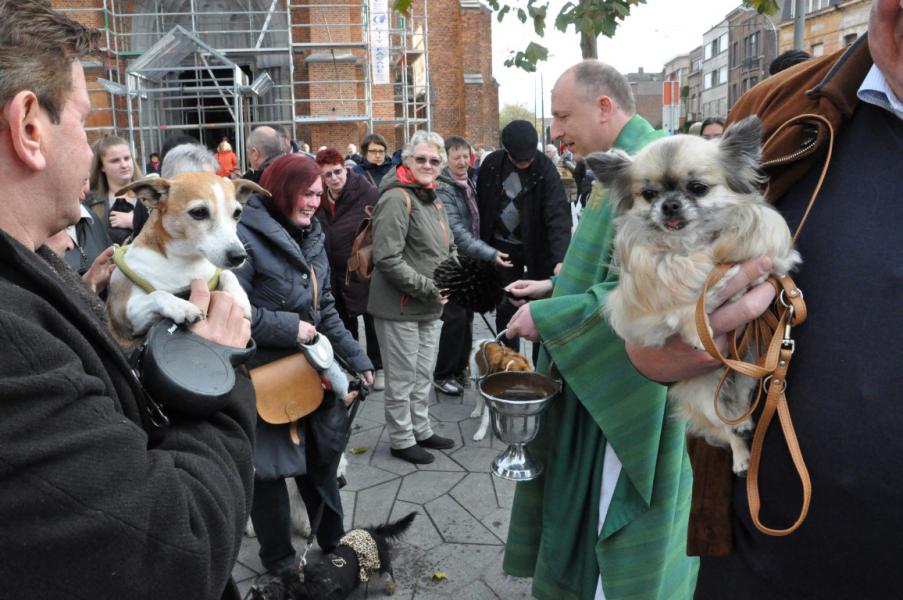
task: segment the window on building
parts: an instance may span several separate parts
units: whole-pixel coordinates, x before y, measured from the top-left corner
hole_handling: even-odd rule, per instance
[[[755,32],[745,38],[745,47],[747,59],[759,58],[759,32]]]
[[[843,41],[845,47],[850,45],[854,43],[858,36],[856,33],[852,33],[844,36]]]
[[[737,83],[733,83],[731,86],[731,97],[735,103],[738,98],[738,87]]]
[[[739,64],[740,60],[739,51],[739,42],[734,42],[732,46],[732,57],[731,62],[735,65]]]
[[[758,76],[754,76],[749,78],[749,87],[751,88],[757,84],[759,79]]]
[[[719,68],[718,79],[718,84],[724,84],[728,82],[728,66],[723,66]]]
[[[710,60],[714,54],[714,47],[715,41],[711,42],[712,43],[705,44],[704,49],[704,60]]]
[[[816,43],[811,46],[811,52],[810,52],[813,57],[818,57],[823,56],[824,52],[824,43]]]
[[[748,79],[744,77],[741,81],[741,94],[745,93],[748,89]]]
[[[704,89],[710,89],[714,85],[713,81],[716,74],[715,70],[704,74]]]
[[[718,49],[718,53],[725,52],[729,49],[728,37],[728,33],[722,33],[718,39]]]

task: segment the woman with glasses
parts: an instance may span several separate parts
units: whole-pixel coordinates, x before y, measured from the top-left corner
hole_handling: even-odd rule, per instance
[[[432,463],[435,457],[426,449],[448,449],[454,446],[453,440],[436,435],[431,428],[428,407],[443,305],[448,302],[431,278],[436,265],[456,252],[446,213],[436,194],[436,181],[446,161],[443,137],[431,132],[417,131],[402,150],[402,163],[384,177],[373,218],[373,270],[367,311],[373,316],[382,356],[386,387],[384,397],[386,424],[393,456],[417,464]]]
[[[365,137],[361,145],[361,151],[363,155],[363,159],[361,163],[354,167],[354,171],[364,176],[375,186],[379,188],[383,177],[395,166],[388,152],[388,147],[385,139],[380,134],[372,133]]]
[[[320,168],[324,186],[323,200],[316,214],[326,236],[326,251],[330,264],[332,290],[336,301],[336,308],[346,327],[354,338],[358,340],[358,316],[363,314],[367,354],[376,370],[373,389],[378,391],[384,389],[384,375],[372,316],[366,312],[369,287],[369,283],[354,281],[347,278],[347,264],[358,228],[366,216],[367,206],[371,211],[379,196],[378,190],[364,176],[345,168],[343,158],[335,148],[327,148],[317,153],[316,162]]]
[[[264,171],[259,184],[272,194],[268,198],[255,194],[248,200],[238,225],[238,233],[248,252],[246,263],[234,271],[252,304],[252,334],[257,344],[257,353],[250,359],[249,368],[261,366],[297,352],[299,343],[309,344],[319,334],[325,335],[335,351],[368,385],[372,384],[372,365],[364,352],[347,331],[337,313],[329,282],[329,266],[324,246],[325,238],[315,214],[321,203],[322,181],[320,170],[314,161],[299,153],[278,157]],[[271,425],[258,418],[256,429],[254,492],[251,517],[260,547],[260,557],[269,577],[297,576],[297,557],[292,541],[289,498],[285,478],[293,478],[305,503],[310,521],[316,530],[319,546],[327,553],[334,548],[343,534],[343,511],[336,479],[336,470],[343,447],[330,446],[328,454],[318,450],[326,440],[314,436],[310,420],[334,410],[341,400],[329,391],[315,412],[302,418],[298,424]],[[293,429],[304,449],[300,451],[292,433]]]

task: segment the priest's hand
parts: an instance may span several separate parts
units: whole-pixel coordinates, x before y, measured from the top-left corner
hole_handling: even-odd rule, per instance
[[[539,334],[532,317],[529,303],[522,304],[508,322],[506,337],[509,339],[519,336],[524,338],[534,343],[539,341]]]

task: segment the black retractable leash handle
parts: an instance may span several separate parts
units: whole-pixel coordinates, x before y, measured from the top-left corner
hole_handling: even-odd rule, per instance
[[[165,405],[172,399],[177,398],[180,411],[205,415],[221,407],[235,386],[235,368],[247,361],[256,351],[256,343],[251,339],[247,347],[243,349],[224,346],[201,337],[167,319],[163,319],[152,326],[145,339],[140,365],[141,382],[154,400]]]

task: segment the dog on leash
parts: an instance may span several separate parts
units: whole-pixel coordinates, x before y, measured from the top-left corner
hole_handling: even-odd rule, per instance
[[[487,339],[476,341],[471,354],[470,365],[471,378],[476,382],[494,373],[506,371],[532,372],[533,368],[528,359],[522,355],[501,343],[494,340]],[[480,424],[473,437],[473,441],[481,441],[487,433],[490,419],[489,409],[478,388],[475,407],[470,416],[474,418],[481,418]]]
[[[753,116],[731,125],[719,140],[706,140],[697,136],[679,135],[661,139],[645,147],[633,159],[619,151],[587,155],[587,164],[609,191],[615,214],[614,265],[619,274],[619,286],[608,295],[603,311],[617,335],[644,346],[661,346],[672,334],[679,334],[686,344],[703,349],[695,324],[696,303],[713,268],[720,264],[737,264],[765,255],[773,260],[772,275],[785,275],[802,262],[783,217],[766,202],[760,190],[764,181],[759,169],[761,122]],[[723,369],[673,384],[668,392],[692,435],[704,436],[709,443],[732,448],[734,473],[741,475],[748,469],[749,451],[743,435],[754,427],[751,418],[734,427],[723,422],[715,411],[715,402],[724,418],[735,420],[748,413],[756,380],[732,372],[715,399]],[[705,307],[709,313],[716,307],[720,291],[740,267],[734,266],[708,294]]]
[[[345,600],[363,582],[368,582],[373,573],[379,573],[387,596],[394,594],[396,588],[391,559],[391,543],[401,537],[409,528],[417,513],[413,512],[397,521],[380,526],[352,530],[341,538],[337,547],[319,562],[304,565],[301,577],[296,569],[289,569],[284,572],[281,579],[270,582],[262,589],[252,588],[252,600]]]
[[[231,293],[250,319],[251,308],[246,294],[235,277],[228,269],[240,266],[248,256],[235,231],[244,203],[253,191],[269,197],[268,192],[253,182],[241,179],[233,181],[207,173],[184,173],[170,179],[146,178],[133,182],[116,193],[134,192],[142,203],[152,210],[148,220],[131,245],[118,249],[115,255],[117,267],[110,280],[107,307],[113,336],[124,346],[133,347],[155,322],[166,317],[179,324],[194,323],[205,316],[196,305],[175,295],[189,290],[191,280],[197,278],[211,283],[217,280],[216,289]]]

